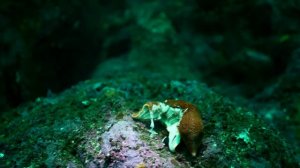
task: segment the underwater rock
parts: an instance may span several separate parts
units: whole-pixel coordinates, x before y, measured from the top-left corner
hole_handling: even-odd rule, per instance
[[[142,140],[139,133],[134,130],[135,124],[131,118],[127,117],[120,121],[112,121],[114,123],[109,130],[102,134],[102,145],[101,152],[96,159],[92,161],[89,165],[95,165],[92,163],[98,163],[98,166],[103,167],[137,167],[143,165],[146,167],[175,167],[175,165],[171,162],[172,158],[162,157]]]

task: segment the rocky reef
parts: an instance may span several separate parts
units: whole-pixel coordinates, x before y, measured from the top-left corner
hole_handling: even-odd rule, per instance
[[[90,0],[84,8],[79,0],[68,3],[30,1],[32,6],[41,6],[38,11],[28,12],[23,3],[15,4],[10,1],[4,0],[0,6],[0,10],[8,14],[22,7],[20,11],[27,15],[4,17],[0,14],[2,30],[5,38],[0,38],[4,53],[9,59],[1,59],[0,70],[0,91],[0,105],[4,110],[1,114],[0,123],[0,167],[67,167],[71,168],[124,167],[142,168],[149,167],[300,167],[300,93],[300,68],[299,35],[298,2],[291,0],[285,2],[261,0],[240,2],[236,0],[214,1],[179,1],[175,0],[157,1],[141,1],[138,5],[133,1],[101,2]],[[148,102],[162,102],[157,108],[161,110],[158,116],[147,115],[142,121],[134,117],[144,106]],[[178,141],[170,137],[171,127],[174,131],[177,139],[178,132],[188,140]],[[167,122],[162,118],[176,113],[175,122]],[[183,144],[192,138],[195,151],[188,149],[189,144]],[[182,127],[180,122],[185,112],[190,112]],[[176,104],[180,100],[189,103],[191,108]],[[193,126],[187,124],[195,118]],[[189,136],[192,130],[196,138]],[[171,111],[164,110],[167,104]],[[169,104],[163,100],[174,100]]]
[[[239,106],[233,103],[228,99],[215,93],[204,85],[196,81],[174,81],[162,83],[154,83],[150,81],[146,84],[135,81],[121,81],[115,82],[86,81],[52,98],[41,98],[25,106],[20,107],[12,111],[20,116],[11,121],[5,121],[1,129],[2,134],[1,138],[2,152],[1,165],[12,166],[12,165],[43,166],[96,167],[148,167],[153,164],[159,167],[182,167],[191,166],[195,167],[236,166],[246,167],[265,166],[269,167],[284,166],[297,166],[294,152],[288,144],[284,136],[257,117],[253,111]],[[140,108],[146,97],[159,100],[165,97],[171,97],[170,93],[179,98],[192,102],[201,109],[204,125],[203,137],[199,142],[200,146],[197,157],[191,157],[187,149],[181,144],[177,147],[175,153],[170,152],[164,138],[169,135],[164,126],[157,125],[156,130],[158,134],[153,137],[149,136],[150,122],[140,122],[131,120],[131,114]],[[153,89],[160,89],[154,94]]]

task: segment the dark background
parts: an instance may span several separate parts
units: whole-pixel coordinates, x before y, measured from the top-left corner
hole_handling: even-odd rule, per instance
[[[2,0],[0,6],[0,110],[4,111],[40,96],[45,96],[57,93],[80,81],[91,78],[96,66],[107,59],[125,56],[131,50],[133,41],[137,36],[138,27],[133,13],[139,6],[136,1],[131,0],[123,1],[105,1],[89,0],[85,1],[75,0],[70,2],[60,1],[44,1],[36,0],[16,1]],[[171,23],[182,44],[188,47],[190,54],[185,56],[190,62],[190,66],[199,74],[199,78],[219,92],[228,96],[249,99],[257,98],[257,94],[274,85],[280,85],[280,91],[293,94],[299,92],[299,55],[300,5],[298,0],[279,1],[255,0],[237,1],[239,0],[209,1],[196,0],[180,1],[169,1],[138,1],[142,5],[149,4],[148,8],[158,15],[163,12]],[[282,100],[281,92],[276,98]],[[263,96],[265,100],[271,97]]]

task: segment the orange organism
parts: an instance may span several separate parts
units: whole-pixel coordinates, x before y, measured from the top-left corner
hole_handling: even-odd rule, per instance
[[[192,156],[196,156],[199,147],[201,143],[200,142],[200,138],[201,134],[203,131],[203,123],[201,118],[200,113],[195,105],[186,102],[181,100],[166,100],[165,103],[170,106],[173,107],[180,108],[184,110],[184,113],[180,122],[179,127],[179,131],[184,143],[188,149]]]

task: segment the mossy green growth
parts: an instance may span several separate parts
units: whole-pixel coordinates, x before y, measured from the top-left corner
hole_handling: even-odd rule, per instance
[[[169,139],[168,145],[170,150],[170,151],[174,152],[176,147],[177,147],[180,142],[181,137],[179,132],[178,127],[184,112],[182,109],[178,108],[174,108],[164,103],[158,102],[150,102],[145,104],[144,104],[142,108],[139,112],[132,115],[133,118],[141,120],[150,120],[151,124],[150,125],[151,130],[150,128],[151,135],[149,136],[153,136],[155,133],[154,129],[155,125],[154,126],[154,121],[159,121],[166,126],[166,128],[169,133],[168,139]]]

